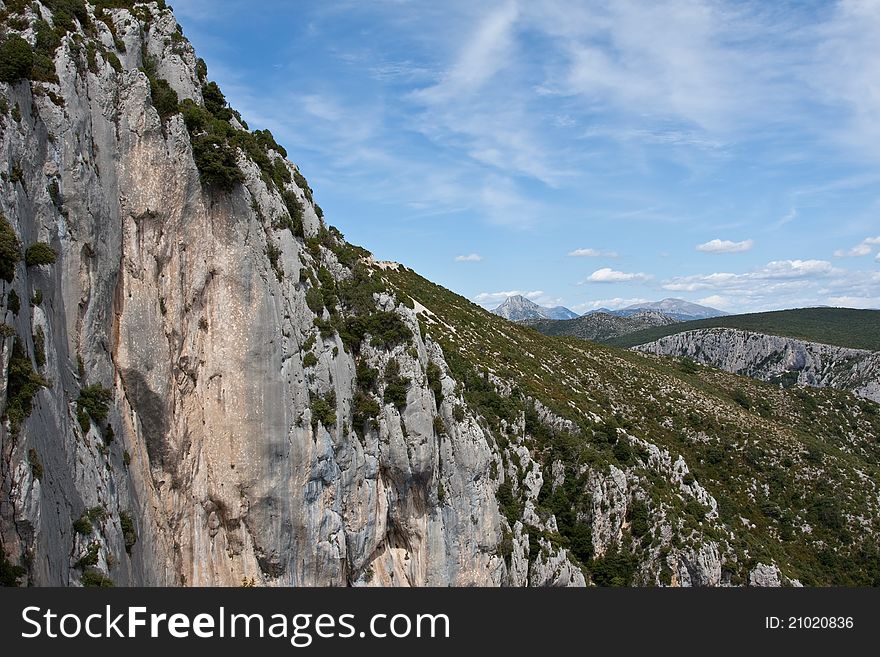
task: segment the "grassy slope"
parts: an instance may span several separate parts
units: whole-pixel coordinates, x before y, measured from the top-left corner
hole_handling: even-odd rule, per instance
[[[666,336],[692,330],[721,327],[735,328],[768,334],[789,337],[852,348],[880,351],[880,310],[859,310],[839,308],[807,308],[800,309],[727,316],[686,322],[660,327],[646,329],[608,340],[607,344],[619,347],[629,347],[654,341]]]
[[[578,436],[548,435],[532,424],[532,450],[538,460],[564,457],[573,472],[585,464],[600,468],[612,463],[631,468],[642,480],[654,507],[666,507],[681,515],[680,531],[674,540],[686,545],[697,533],[718,534],[676,490],[637,458],[624,464],[603,437],[608,425],[625,427],[629,433],[684,457],[701,484],[718,500],[723,531],[742,567],[731,579],[740,582],[756,561],[774,559],[787,575],[808,584],[880,584],[878,483],[880,475],[880,414],[878,406],[835,390],[785,390],[709,368],[686,371],[674,360],[614,349],[571,338],[552,338],[506,321],[403,268],[382,271],[382,277],[403,296],[409,295],[434,313],[423,321],[423,331],[440,343],[456,379],[464,383],[466,400],[487,419],[494,436],[502,422],[529,408],[525,397],[535,398],[583,429]],[[486,371],[514,383],[512,396],[503,398],[485,390]],[[606,567],[592,561],[584,563],[586,570]],[[638,553],[639,542],[632,540],[632,549]],[[743,518],[755,526],[745,530]]]

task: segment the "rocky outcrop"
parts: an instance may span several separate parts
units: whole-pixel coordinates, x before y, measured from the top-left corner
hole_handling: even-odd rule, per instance
[[[715,328],[680,333],[662,338],[657,341],[634,347],[640,351],[662,355],[689,357],[699,362],[721,368],[727,371],[788,386],[799,385],[836,388],[850,391],[860,396],[880,402],[880,354],[873,352],[727,328]]]

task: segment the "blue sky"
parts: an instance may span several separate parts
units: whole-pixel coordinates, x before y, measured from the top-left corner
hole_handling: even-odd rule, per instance
[[[270,128],[309,180],[328,220],[379,258],[399,261],[437,282],[490,308],[515,291],[546,305],[562,304],[578,311],[674,296],[736,312],[814,305],[880,307],[880,2],[729,2],[704,0],[603,3],[544,0],[487,2],[327,1],[316,3],[287,1],[173,0],[177,19],[227,96],[253,128]]]

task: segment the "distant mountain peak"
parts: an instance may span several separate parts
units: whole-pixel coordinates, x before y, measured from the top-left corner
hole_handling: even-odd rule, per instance
[[[624,315],[628,315],[638,312],[659,312],[673,318],[681,320],[700,319],[722,316],[729,314],[723,311],[677,298],[666,298],[659,301],[633,304],[615,312]]]
[[[509,297],[491,312],[511,321],[521,321],[531,319],[570,319],[579,316],[569,309],[562,306],[550,307],[542,306],[521,295],[515,295]]]

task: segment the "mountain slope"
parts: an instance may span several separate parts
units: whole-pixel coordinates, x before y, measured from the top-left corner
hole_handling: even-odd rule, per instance
[[[786,337],[856,349],[880,351],[880,310],[858,310],[842,308],[806,308],[799,309],[727,316],[681,323],[669,326],[648,329],[610,340],[609,344],[621,347],[630,347],[651,342],[667,336],[688,331],[713,328],[730,328]]]
[[[678,321],[684,321],[708,318],[727,315],[727,313],[713,308],[674,298],[667,298],[657,302],[646,302],[634,304],[616,312],[624,316],[639,312],[657,312],[662,313]]]
[[[508,298],[491,312],[511,321],[520,321],[534,319],[547,319],[562,320],[577,317],[576,313],[562,306],[550,307],[541,306],[520,295],[515,295]]]
[[[776,583],[797,580],[805,584],[880,582],[880,562],[874,541],[879,529],[876,504],[880,416],[877,405],[834,390],[785,390],[709,368],[670,367],[670,360],[616,350],[571,338],[550,338],[520,326],[501,322],[486,311],[401,267],[383,272],[390,284],[415,299],[423,332],[442,347],[453,376],[464,383],[464,399],[481,415],[501,453],[505,472],[514,477],[513,493],[498,496],[509,523],[529,525],[528,518],[554,517],[559,533],[541,530],[547,541],[570,546],[596,583],[757,584],[768,571]],[[534,463],[538,464],[544,483],[534,494]]]
[[[562,585],[878,584],[880,421],[877,406],[836,390],[787,391],[708,368],[678,370],[665,359],[540,334],[496,316],[392,263],[377,262],[327,224],[306,179],[267,131],[249,131],[212,82],[164,3],[51,1],[6,4],[3,78],[0,111],[0,314],[0,403],[5,411],[0,436],[0,580],[33,585]]]
[[[577,318],[565,320],[552,320],[542,319],[526,320],[524,324],[546,335],[557,336],[567,336],[596,341],[605,341],[611,338],[642,330],[646,328],[657,326],[664,326],[675,323],[675,320],[661,313],[644,311],[625,316],[621,316],[605,313],[591,313]]]

